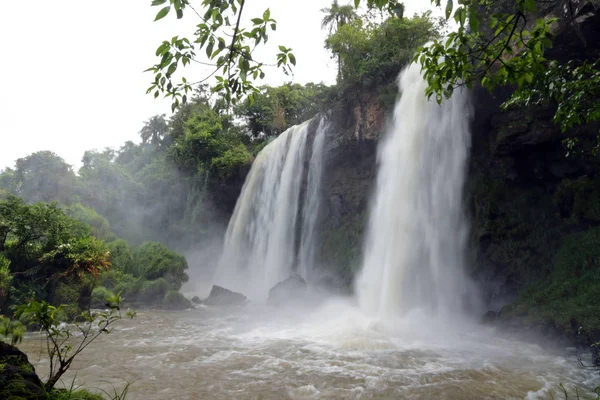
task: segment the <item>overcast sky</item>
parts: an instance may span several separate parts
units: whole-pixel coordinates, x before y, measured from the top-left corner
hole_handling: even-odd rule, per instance
[[[154,51],[161,41],[178,34],[192,34],[195,21],[191,12],[180,22],[170,15],[162,21],[152,22],[158,8],[149,6],[151,0],[64,0],[60,1],[30,0],[25,4],[15,1],[3,2],[0,17],[0,46],[3,56],[0,65],[0,169],[13,165],[16,159],[39,150],[52,150],[78,169],[84,150],[118,147],[128,140],[138,141],[138,132],[146,119],[157,114],[170,113],[170,100],[156,100],[145,92],[152,75],[141,72],[154,63]],[[336,64],[322,47],[326,35],[320,30],[321,8],[329,6],[330,0],[252,0],[244,14],[248,19],[262,14],[263,10],[270,6],[272,17],[278,21],[278,30],[270,36],[270,46],[282,44],[293,48],[298,61],[292,81],[300,83],[315,82],[335,83]],[[275,69],[267,69],[266,83],[276,85],[291,79]],[[426,8],[430,3],[426,0],[405,0],[408,15]],[[185,73],[190,79],[203,77],[204,71],[195,67]],[[274,57],[268,48],[257,54],[268,59]]]

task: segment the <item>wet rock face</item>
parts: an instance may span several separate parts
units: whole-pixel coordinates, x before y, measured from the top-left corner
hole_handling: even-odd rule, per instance
[[[247,303],[247,299],[244,295],[240,294],[219,286],[214,285],[212,288],[208,298],[202,302],[206,305],[217,306],[234,306],[243,305]]]
[[[305,298],[307,293],[307,284],[299,275],[295,274],[289,278],[279,283],[270,289],[267,303],[268,305],[277,306],[298,302],[302,302]]]
[[[22,352],[16,348],[0,341],[0,399],[39,400],[46,400],[47,396],[42,383],[36,374],[33,365],[29,363],[27,356]]]

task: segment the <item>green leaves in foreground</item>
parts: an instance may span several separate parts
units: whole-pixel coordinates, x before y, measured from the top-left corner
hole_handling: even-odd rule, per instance
[[[151,5],[162,7],[155,16],[155,21],[165,18],[173,8],[176,12],[177,18],[181,18],[186,10],[191,9],[199,20],[194,35],[189,38],[176,36],[161,43],[155,53],[160,60],[146,71],[154,73],[154,79],[147,91],[157,97],[161,95],[172,98],[172,111],[188,101],[188,94],[195,86],[211,79],[216,81],[213,91],[224,92],[224,99],[229,103],[238,101],[246,94],[252,95],[257,89],[252,82],[265,77],[264,67],[275,66],[283,70],[284,74],[290,74],[297,60],[289,47],[279,46],[275,64],[268,64],[254,58],[253,52],[256,47],[267,42],[269,38],[269,33],[276,30],[277,25],[268,8],[261,16],[250,19],[251,25],[247,27],[247,21],[242,19],[245,0],[202,0],[200,10],[194,9],[188,0],[154,0]],[[176,74],[180,68],[188,66],[192,63],[211,68],[212,72],[206,74],[198,80],[193,81],[183,77],[177,79]]]

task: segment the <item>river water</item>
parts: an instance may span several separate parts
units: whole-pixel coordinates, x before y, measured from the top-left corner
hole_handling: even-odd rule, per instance
[[[127,399],[470,399],[545,399],[558,394],[560,382],[572,389],[574,385],[590,394],[581,398],[593,398],[589,390],[598,382],[598,376],[578,368],[573,351],[550,350],[500,335],[491,328],[465,322],[431,320],[413,311],[402,320],[380,322],[365,316],[350,299],[333,299],[312,308],[275,309],[256,306],[233,308],[204,307],[181,312],[140,311],[136,319],[119,321],[113,333],[101,337],[82,353],[73,366],[74,373],[68,374],[62,383],[69,385],[71,381],[90,389],[111,391],[131,382]],[[39,337],[31,334],[20,347],[26,352],[41,376],[47,367]]]

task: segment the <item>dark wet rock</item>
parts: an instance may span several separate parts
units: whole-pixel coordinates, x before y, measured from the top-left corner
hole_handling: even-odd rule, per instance
[[[200,304],[202,303],[201,299],[197,296],[195,296],[191,299],[192,303],[196,304]]]
[[[267,304],[276,306],[290,303],[305,299],[307,291],[307,284],[299,275],[295,274],[276,285],[270,290]]]
[[[247,302],[247,298],[243,295],[232,291],[222,287],[214,285],[212,288],[209,296],[203,303],[207,305],[218,306],[227,306],[242,305]]]
[[[319,279],[316,283],[316,289],[320,292],[327,294],[345,294],[348,292],[346,284],[339,278],[332,276],[326,276]]]
[[[487,311],[482,317],[482,323],[486,324],[490,324],[495,322],[498,317],[498,312],[497,312],[490,310],[491,311]]]
[[[0,399],[37,400],[46,400],[47,396],[42,383],[37,375],[33,366],[28,360],[27,356],[15,347],[9,345],[0,341]]]

